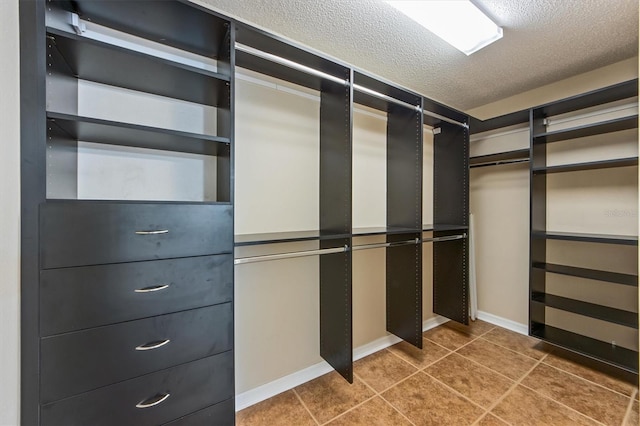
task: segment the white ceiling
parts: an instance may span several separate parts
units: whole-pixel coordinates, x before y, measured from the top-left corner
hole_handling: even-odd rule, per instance
[[[474,0],[504,31],[504,38],[470,56],[464,55],[410,19],[380,0],[199,0],[219,11],[293,40],[463,111],[638,55],[638,0]]]

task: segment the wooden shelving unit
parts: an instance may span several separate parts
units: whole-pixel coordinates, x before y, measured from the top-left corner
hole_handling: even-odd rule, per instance
[[[557,144],[582,138],[638,128],[638,114],[552,131],[546,131],[547,118],[558,115],[604,105],[611,102],[634,99],[638,93],[638,81],[631,81],[531,109],[530,115],[531,143],[531,206],[530,251],[530,334],[546,341],[637,373],[638,369],[638,352],[619,346],[613,341],[609,342],[558,328],[557,324],[551,325],[547,323],[547,309],[551,308],[634,330],[638,330],[638,313],[568,297],[551,294],[547,288],[547,274],[563,275],[604,282],[616,285],[638,287],[638,276],[634,274],[565,265],[559,263],[550,257],[547,248],[548,242],[555,240],[568,241],[574,244],[590,243],[619,246],[638,246],[638,235],[621,235],[565,232],[547,229],[547,175],[558,173],[577,173],[590,170],[604,170],[625,167],[638,167],[638,157],[632,157],[547,166],[547,146],[552,143]]]

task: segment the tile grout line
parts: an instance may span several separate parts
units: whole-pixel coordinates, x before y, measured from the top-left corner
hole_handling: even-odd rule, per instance
[[[375,396],[379,397],[382,401],[390,406],[393,410],[397,412],[408,421],[412,426],[416,426],[407,416],[394,406],[382,396],[382,392],[384,392],[389,389],[397,385],[415,374],[419,373],[419,369],[417,371],[406,378],[402,380],[380,392],[377,391],[364,380],[358,376],[354,372],[354,375],[360,379],[367,386],[375,392]],[[386,348],[384,349],[393,354],[394,353]]]
[[[510,381],[516,381],[516,379],[510,377],[490,367],[484,365],[479,362],[465,356],[461,354],[456,351],[455,353],[459,356],[465,359],[465,361],[469,361],[473,363],[498,375],[509,380]]]
[[[504,349],[515,354],[520,355],[533,360],[538,361],[540,360],[538,359],[526,354],[513,349],[500,344],[484,337],[481,337],[481,339],[490,344],[497,346],[502,349]],[[544,342],[540,341],[538,342],[542,343]]]
[[[638,389],[635,389],[631,397],[630,396],[630,401],[622,421],[621,426],[625,426],[627,423],[631,415],[632,409],[633,411],[633,406],[636,400],[636,396],[638,393]]]
[[[547,363],[543,363],[547,366],[566,373],[572,376],[586,381],[597,386],[605,389],[627,398],[630,396],[628,395],[627,395],[601,384],[585,378],[566,370]]]
[[[439,384],[443,386],[448,390],[452,392],[461,397],[475,406],[479,407],[482,411],[486,409],[459,391],[451,387],[447,384],[443,382],[435,377],[429,374],[425,371],[421,372],[431,379],[435,381]],[[483,414],[481,416],[485,414],[483,412]]]
[[[543,394],[535,389],[532,388],[522,383],[519,383],[519,385],[535,393],[541,397],[548,400],[553,402],[567,409],[600,425],[606,426],[601,422],[591,417],[555,399]],[[522,378],[521,382],[532,372],[530,371]],[[546,356],[536,365],[536,367],[543,362],[543,361]]]
[[[586,418],[599,425],[606,426],[605,424],[579,411],[557,400],[545,395],[530,387],[521,383],[521,386],[532,392],[536,393],[538,395],[543,398],[553,402],[571,411],[580,415],[581,416]]]
[[[484,416],[490,413],[508,424],[511,424],[496,414],[491,412],[494,408],[498,406],[502,401],[518,387],[521,383],[537,366],[541,364],[548,354],[544,354],[544,355],[541,359],[537,360],[535,364],[524,374],[518,380],[514,381],[514,384],[499,398],[492,404],[491,404],[487,410],[483,415]]]
[[[450,350],[439,345],[438,345],[447,351],[447,354],[431,362],[427,365],[423,367],[416,365],[405,359],[404,358],[393,351],[389,350],[390,353],[404,361],[414,367],[419,371],[421,371],[437,362],[441,360],[452,353],[454,352]],[[396,385],[394,385],[389,387],[389,388],[394,386]],[[385,388],[385,390],[383,392],[387,390]]]
[[[301,404],[311,417],[314,422],[318,425],[320,425],[320,423],[315,417],[307,406],[302,399],[294,387],[292,390],[298,399]]]
[[[541,359],[536,358],[521,352],[519,352],[515,350],[501,344],[488,339],[482,337],[482,339],[501,348],[505,349],[517,354],[524,356],[528,358],[536,361],[540,361]],[[547,353],[546,352],[542,358],[546,358]],[[543,341],[539,341],[539,343],[544,343]],[[529,337],[531,336],[526,336]]]

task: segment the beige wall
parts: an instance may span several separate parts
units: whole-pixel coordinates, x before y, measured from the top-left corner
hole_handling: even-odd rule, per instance
[[[476,240],[476,262],[479,310],[522,324],[528,322],[528,295],[529,171],[527,163],[471,169],[470,198],[471,211],[475,216]],[[597,170],[548,176],[547,218],[549,230],[619,234],[637,234],[638,198],[637,167],[626,167],[621,169]],[[637,76],[637,58],[528,92],[475,110],[477,114],[502,114],[617,83]],[[636,130],[548,145],[549,165],[632,156],[639,153]],[[635,274],[638,265],[635,248],[555,242],[548,244],[548,260],[554,262]],[[637,289],[547,274],[548,292],[628,310],[637,310]],[[617,344],[638,349],[637,331],[608,325],[599,321],[547,309],[547,319],[551,323],[598,338],[616,340]],[[506,129],[473,136],[471,144],[471,156],[529,147],[529,132],[527,127]],[[637,106],[622,101],[603,111],[590,111],[580,116],[564,116],[551,119],[550,130],[637,113]]]
[[[0,273],[2,277],[0,283],[0,334],[2,341],[0,348],[0,411],[0,425],[5,426],[17,425],[19,420],[20,346],[19,308],[20,292],[19,273],[20,227],[19,124],[19,58],[18,35],[18,0],[2,0],[0,4],[0,58],[0,126],[2,133],[0,164]]]
[[[479,119],[485,119],[536,106],[592,90],[632,79],[638,77],[638,57],[626,60],[582,74],[506,98],[502,100],[481,106],[466,112]]]

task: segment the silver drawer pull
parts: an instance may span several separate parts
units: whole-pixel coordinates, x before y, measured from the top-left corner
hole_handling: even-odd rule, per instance
[[[135,231],[135,234],[140,235],[151,235],[166,234],[170,231],[167,229],[163,229],[165,230],[151,230]]]
[[[140,408],[140,409],[153,407],[163,402],[170,397],[170,393],[165,393],[167,394],[159,394],[155,396],[148,399],[142,401],[137,404],[136,403],[136,408]]]
[[[161,347],[164,346],[170,342],[170,339],[165,339],[167,340],[150,342],[142,345],[137,346],[135,349],[137,351],[144,351],[156,349]]]
[[[162,284],[164,285],[159,285],[147,287],[139,289],[135,289],[134,292],[139,293],[145,293],[154,292],[166,289],[171,285],[169,284]]]

